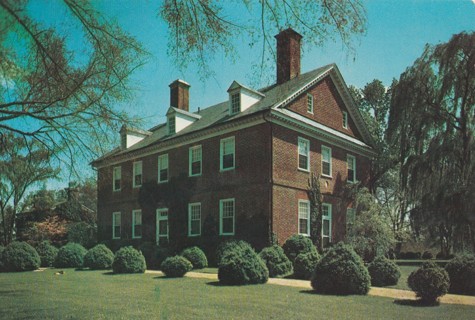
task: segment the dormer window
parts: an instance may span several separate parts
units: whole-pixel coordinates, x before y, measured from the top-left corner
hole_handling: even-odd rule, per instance
[[[168,118],[168,133],[171,134],[175,134],[176,132],[176,118],[173,116]]]
[[[240,93],[233,93],[231,97],[231,113],[234,114],[239,113],[241,110],[241,104]]]

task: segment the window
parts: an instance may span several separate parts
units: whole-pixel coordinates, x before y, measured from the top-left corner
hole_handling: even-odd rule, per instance
[[[241,108],[240,103],[241,105],[240,98],[240,93],[236,93],[231,95],[231,114],[235,114],[240,112]]]
[[[176,130],[176,118],[174,117],[169,117],[168,120],[168,133],[171,134],[175,134]]]
[[[298,137],[298,168],[307,171],[309,171],[309,165],[310,161],[309,156],[309,148],[310,142],[306,139]]]
[[[191,236],[197,236],[201,235],[201,203],[190,203],[188,207],[189,214],[188,227],[188,235]]]
[[[348,176],[347,177],[347,181],[352,183],[356,182],[356,159],[355,157],[351,155],[347,155],[347,171]]]
[[[119,212],[114,212],[112,216],[112,239],[120,239],[121,235],[121,213]]]
[[[343,122],[342,124],[344,129],[348,128],[348,116],[347,112],[344,111],[342,112],[343,116]]]
[[[158,181],[159,183],[168,181],[168,170],[169,166],[168,161],[168,154],[163,154],[165,155],[160,155],[158,158]]]
[[[121,189],[121,168],[120,166],[118,167],[114,167],[113,170],[113,191],[120,191]]]
[[[235,141],[234,137],[229,137],[231,138],[222,139],[220,142],[220,170],[224,171],[225,170],[229,170],[234,169],[235,165]]]
[[[356,216],[356,209],[352,208],[347,208],[346,217],[346,227],[348,232],[349,227],[352,226],[355,220]]]
[[[234,199],[223,199],[225,200],[220,200],[220,235],[234,235],[235,209],[234,203]]]
[[[325,147],[327,146],[322,146],[322,175],[330,177],[332,176],[332,172],[331,153],[331,148]]]
[[[322,242],[324,247],[326,247],[331,243],[332,215],[332,206],[331,204],[323,203],[322,206]]]
[[[298,231],[299,234],[309,236],[310,234],[310,202],[305,200],[299,200],[298,203],[298,216],[299,220]]]
[[[156,209],[156,243],[160,246],[167,245],[169,241],[168,215],[168,209],[166,208]]]
[[[309,113],[313,113],[313,96],[311,94],[307,94],[307,110]]]
[[[141,238],[142,236],[142,214],[141,210],[133,210],[132,213],[132,238]]]
[[[202,165],[202,149],[201,145],[189,148],[189,175],[192,176],[197,176],[201,175]]]
[[[138,161],[133,163],[133,186],[134,188],[139,187],[142,185],[142,161]]]

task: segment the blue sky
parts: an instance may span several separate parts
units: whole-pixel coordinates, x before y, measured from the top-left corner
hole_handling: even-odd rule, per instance
[[[355,55],[349,55],[340,42],[328,43],[323,47],[313,48],[305,52],[302,59],[302,73],[326,64],[336,62],[347,84],[361,87],[374,79],[380,79],[387,86],[421,55],[426,43],[435,44],[446,42],[456,33],[475,30],[475,0],[373,0],[364,2],[367,12],[367,33],[354,41]],[[97,8],[113,19],[117,20],[124,30],[137,38],[152,55],[148,63],[132,75],[132,82],[135,92],[133,99],[125,104],[125,108],[131,113],[145,118],[146,128],[165,121],[165,114],[169,104],[169,83],[178,78],[183,79],[191,84],[190,95],[190,110],[194,111],[199,107],[203,108],[227,99],[226,91],[233,79],[246,84],[250,84],[252,60],[256,55],[243,39],[235,39],[238,50],[238,56],[234,63],[222,56],[217,56],[213,67],[216,77],[201,81],[192,65],[183,73],[178,70],[167,55],[167,27],[157,14],[161,1],[149,0],[103,0],[94,2]],[[62,20],[62,16],[57,8],[57,2],[42,0],[30,6],[35,14],[54,23],[62,24],[64,28],[75,28]]]

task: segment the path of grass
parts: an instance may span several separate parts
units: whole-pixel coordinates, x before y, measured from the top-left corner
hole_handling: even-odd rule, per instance
[[[395,304],[393,299],[367,296],[333,296],[317,295],[298,288],[270,285],[262,285],[235,287],[219,286],[215,280],[186,278],[166,279],[153,274],[113,275],[98,271],[76,271],[69,269],[63,276],[54,276],[55,269],[42,272],[8,273],[0,274],[0,319],[7,319],[185,319],[306,319],[327,318],[358,319],[429,319],[468,319],[474,317],[475,307],[443,304],[438,307],[415,307]]]

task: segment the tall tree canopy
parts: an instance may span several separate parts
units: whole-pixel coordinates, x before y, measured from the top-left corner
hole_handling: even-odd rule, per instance
[[[106,19],[86,1],[78,0],[63,0],[65,15],[64,20],[69,22],[69,28],[61,32],[35,17],[29,9],[29,1],[0,0],[0,143],[4,142],[6,132],[11,132],[41,143],[59,158],[71,164],[82,155],[89,160],[108,149],[107,144],[111,129],[117,131],[121,123],[129,121],[129,117],[118,110],[116,103],[128,97],[130,92],[127,80],[132,71],[144,63],[144,52],[139,44],[116,24]]]
[[[190,63],[194,63],[198,67],[200,76],[204,78],[213,73],[210,64],[217,52],[221,52],[233,59],[235,52],[233,40],[240,37],[252,47],[256,46],[260,56],[259,68],[255,69],[260,79],[269,75],[268,70],[274,63],[275,59],[274,42],[273,36],[281,30],[291,27],[303,35],[307,46],[320,46],[327,41],[339,38],[347,49],[352,49],[352,36],[365,33],[366,23],[366,13],[360,0],[261,0],[257,1],[241,0],[221,2],[214,0],[165,0],[159,10],[161,16],[169,26],[169,52],[179,67],[184,68]],[[235,11],[249,13],[240,16],[236,15]]]
[[[460,33],[452,37],[448,43],[427,47],[421,57],[401,75],[398,85],[394,89],[392,97],[388,131],[390,140],[398,149],[398,158],[401,164],[400,180],[413,207],[411,217],[416,226],[428,225],[430,230],[439,237],[442,251],[448,253],[456,240],[463,243],[468,237],[471,241],[471,246],[475,249],[475,117],[475,33]]]

